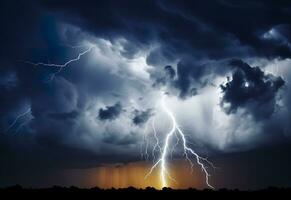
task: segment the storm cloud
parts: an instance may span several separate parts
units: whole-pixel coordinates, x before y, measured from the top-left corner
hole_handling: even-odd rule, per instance
[[[151,109],[148,109],[144,111],[136,110],[134,112],[134,116],[132,120],[134,124],[138,125],[142,125],[148,121],[149,119],[153,114]]]
[[[284,81],[281,77],[277,77],[270,74],[266,74],[258,67],[252,67],[240,60],[232,60],[230,63],[231,66],[235,67],[232,77],[225,85],[221,85],[223,96],[221,104],[225,111],[228,113],[236,112],[238,108],[244,108],[253,114],[256,119],[270,117],[273,113],[275,109],[276,103],[276,98],[278,90],[284,85]]]
[[[185,127],[189,140],[198,144],[200,153],[214,155],[227,152],[241,151],[290,140],[291,95],[290,91],[291,65],[290,25],[291,13],[291,3],[287,1],[249,1],[235,2],[227,0],[206,1],[168,1],[160,0],[136,1],[132,0],[118,1],[49,0],[39,1],[9,1],[3,0],[0,7],[1,36],[0,67],[0,128],[1,138],[0,145],[2,163],[0,167],[8,171],[10,163],[23,164],[17,157],[19,152],[31,162],[27,168],[33,169],[35,164],[40,163],[45,168],[61,168],[95,166],[106,163],[130,162],[140,160],[140,149],[145,131],[152,118],[157,122],[157,128],[160,133],[168,132],[169,124],[160,107],[161,94],[168,93],[167,104],[173,111],[181,127]],[[93,46],[93,50],[81,56],[78,60],[63,68],[32,65],[28,62],[54,63],[63,64]],[[48,161],[44,160],[43,155],[48,155]]]
[[[106,108],[101,108],[99,111],[99,119],[104,120],[111,120],[115,119],[120,115],[122,111],[122,107],[120,103],[119,102],[114,105],[112,106],[106,106]]]

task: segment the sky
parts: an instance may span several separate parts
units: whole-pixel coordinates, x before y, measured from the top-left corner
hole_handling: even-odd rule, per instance
[[[291,70],[291,1],[261,1],[255,0],[237,1],[225,0],[205,1],[163,0],[125,1],[109,0],[104,1],[76,0],[35,0],[23,1],[5,0],[0,3],[1,22],[0,53],[0,186],[19,184],[26,186],[43,187],[54,185],[73,185],[85,187],[97,186],[106,188],[134,186],[141,187],[159,185],[158,171],[154,172],[148,181],[143,178],[160,155],[156,141],[163,147],[172,123],[160,102],[165,96],[164,103],[173,114],[187,141],[187,145],[201,156],[214,164],[215,168],[208,166],[211,184],[216,187],[255,189],[270,186],[291,186],[290,157],[291,132],[290,128],[291,94],[290,90]],[[195,162],[192,177],[183,153],[183,146],[177,136],[171,139],[168,158],[169,170],[179,182],[168,185],[175,188],[191,187],[206,188],[203,172]],[[103,180],[108,176],[110,180]]]

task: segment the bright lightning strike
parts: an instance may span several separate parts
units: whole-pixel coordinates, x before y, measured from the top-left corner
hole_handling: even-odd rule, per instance
[[[161,148],[159,144],[159,142],[157,138],[157,134],[153,123],[154,135],[156,139],[156,144],[154,148],[158,147],[161,151],[161,153],[160,157],[154,164],[147,175],[144,177],[146,178],[151,175],[151,174],[155,168],[160,167],[160,176],[162,187],[167,187],[168,185],[167,178],[173,179],[169,174],[167,164],[168,153],[174,151],[170,149],[170,142],[174,135],[177,134],[176,137],[180,135],[181,141],[182,139],[183,150],[186,160],[189,161],[190,165],[191,165],[191,169],[193,169],[194,164],[190,156],[194,156],[196,163],[200,166],[202,171],[205,175],[205,181],[207,186],[213,189],[215,188],[209,183],[209,179],[210,175],[208,171],[206,166],[202,163],[206,163],[213,167],[214,167],[212,163],[207,160],[207,159],[200,156],[192,149],[188,146],[187,145],[187,141],[185,136],[183,132],[177,123],[175,117],[169,108],[166,106],[165,101],[166,96],[165,93],[162,97],[162,98],[160,103],[162,108],[170,119],[172,125],[171,129],[167,134],[165,140],[164,146]],[[174,149],[179,141],[180,140],[177,140],[177,142],[174,147]]]
[[[77,57],[69,60],[63,64],[48,63],[38,62],[37,63],[29,61],[22,61],[25,63],[36,66],[40,66],[51,67],[58,68],[58,70],[54,73],[52,75],[50,81],[52,81],[55,77],[58,74],[66,67],[70,65],[72,63],[80,60],[82,56],[83,56],[90,52],[97,46],[94,45],[92,45],[84,51],[80,52]],[[76,48],[74,47],[72,46],[72,48]]]

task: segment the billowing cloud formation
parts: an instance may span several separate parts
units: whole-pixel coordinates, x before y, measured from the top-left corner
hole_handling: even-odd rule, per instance
[[[153,114],[152,115],[152,110],[150,109],[148,109],[144,111],[135,110],[134,113],[133,123],[137,125],[141,125],[147,122],[149,119]]]
[[[258,56],[290,56],[290,49],[286,43],[276,43],[262,40],[261,36],[271,28],[278,29],[277,24],[288,24],[290,15],[288,5],[283,5],[271,1],[263,2],[256,2],[248,1],[244,3],[233,4],[227,1],[214,1],[210,6],[207,2],[169,1],[153,1],[137,2],[129,0],[125,2],[105,1],[93,3],[89,6],[81,1],[74,1],[68,5],[59,3],[59,1],[46,1],[43,5],[57,12],[66,12],[69,21],[73,22],[77,19],[82,19],[85,28],[97,34],[112,38],[122,34],[129,39],[135,40],[137,45],[143,44],[147,44],[153,40],[157,40],[161,43],[166,45],[155,52],[160,56],[153,56],[156,63],[191,51],[197,57],[206,57],[218,58],[234,56],[238,54],[246,55],[250,52]],[[230,16],[237,23],[229,23]],[[104,17],[107,13],[115,13],[105,18]],[[219,15],[216,13],[228,13],[224,15]],[[148,14],[150,9],[151,15]]]
[[[183,60],[184,61],[178,63],[177,66],[177,74],[178,78],[176,82],[177,87],[180,89],[180,97],[185,98],[183,97],[195,95],[196,93],[196,88],[192,86],[195,85],[204,85],[205,83],[202,79],[205,75],[205,71],[207,68],[206,66],[200,65],[190,60],[185,61]]]
[[[227,113],[236,112],[239,107],[244,108],[253,114],[257,119],[269,117],[274,112],[276,104],[276,95],[279,89],[284,85],[284,80],[280,77],[276,77],[270,74],[266,74],[258,67],[252,67],[245,63],[240,60],[233,60],[229,63],[237,69],[233,72],[232,79],[228,81],[225,85],[221,85],[222,93],[223,91],[222,105]]]
[[[184,127],[190,140],[196,144],[201,153],[213,153],[228,151],[239,151],[267,144],[280,142],[291,135],[289,122],[291,116],[290,69],[291,61],[290,32],[291,4],[271,1],[246,1],[235,3],[225,0],[214,1],[210,4],[203,1],[113,1],[109,0],[94,2],[49,0],[51,1],[4,1],[0,8],[2,29],[0,61],[0,126],[1,134],[0,144],[4,169],[11,163],[19,163],[18,152],[32,162],[28,168],[33,168],[35,163],[39,163],[44,167],[85,167],[111,162],[125,162],[140,159],[140,150],[145,130],[149,130],[148,125],[155,119],[161,138],[169,126],[167,119],[161,111],[159,103],[161,93],[168,92],[169,98],[166,102],[175,114],[180,125]],[[94,45],[93,50],[84,55],[77,61],[72,63],[58,72],[59,68],[53,67],[31,65],[22,61],[53,63],[65,63],[87,49]],[[10,128],[17,117],[14,127]],[[52,78],[52,74],[57,72],[56,76]]]
[[[122,111],[122,107],[120,103],[119,102],[114,105],[112,106],[106,106],[106,108],[101,108],[99,111],[99,118],[102,120],[111,120],[115,119],[120,115]]]

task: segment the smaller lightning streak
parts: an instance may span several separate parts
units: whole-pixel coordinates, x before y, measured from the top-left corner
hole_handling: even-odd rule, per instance
[[[80,60],[82,56],[92,51],[92,50],[97,46],[93,45],[86,50],[80,53],[79,53],[77,57],[70,60],[69,60],[63,64],[47,63],[39,62],[35,63],[30,61],[22,61],[25,63],[36,66],[40,66],[53,67],[59,68],[58,71],[52,74],[50,81],[52,81],[58,73],[59,73],[66,67],[72,63]]]
[[[29,109],[25,111],[25,112],[18,115],[15,119],[9,126],[6,130],[5,132],[7,132],[14,127],[14,126],[17,122],[19,120],[23,117],[31,113],[31,108],[29,108]]]
[[[205,181],[207,186],[213,189],[214,187],[209,183],[209,179],[210,175],[207,170],[206,166],[202,163],[205,162],[214,168],[213,164],[206,159],[198,155],[194,150],[187,146],[187,141],[185,136],[183,132],[180,127],[179,127],[173,114],[167,107],[165,103],[166,94],[165,96],[164,94],[161,101],[161,105],[166,114],[168,115],[171,120],[172,127],[166,136],[165,141],[163,148],[161,148],[161,155],[160,157],[154,164],[147,175],[144,177],[146,178],[152,173],[154,169],[160,166],[160,175],[162,186],[163,187],[167,187],[168,183],[167,182],[167,177],[172,180],[174,179],[169,176],[169,174],[167,166],[167,160],[168,154],[170,150],[170,141],[173,136],[174,136],[176,132],[180,137],[182,139],[182,143],[185,157],[189,162],[191,166],[191,170],[193,168],[194,164],[189,156],[191,155],[195,157],[197,163],[201,168],[202,171],[205,175]],[[174,147],[178,144],[176,143]],[[156,131],[155,134],[156,136]]]
[[[145,131],[144,129],[143,140],[144,141],[141,146],[141,158],[147,160],[149,156],[148,153],[148,140],[146,135],[148,126],[148,122],[146,125]],[[145,145],[145,153],[143,153],[143,145]]]
[[[152,122],[152,126],[155,140],[156,140],[156,142],[152,151],[153,162],[154,160],[155,162],[155,152],[158,147],[159,152],[162,153],[162,149],[160,145],[159,144],[159,139],[157,135],[157,132],[155,128],[155,121],[153,118]]]
[[[180,140],[177,133],[175,133],[176,141],[176,142],[171,151],[171,160],[173,158],[173,154],[180,141]]]

